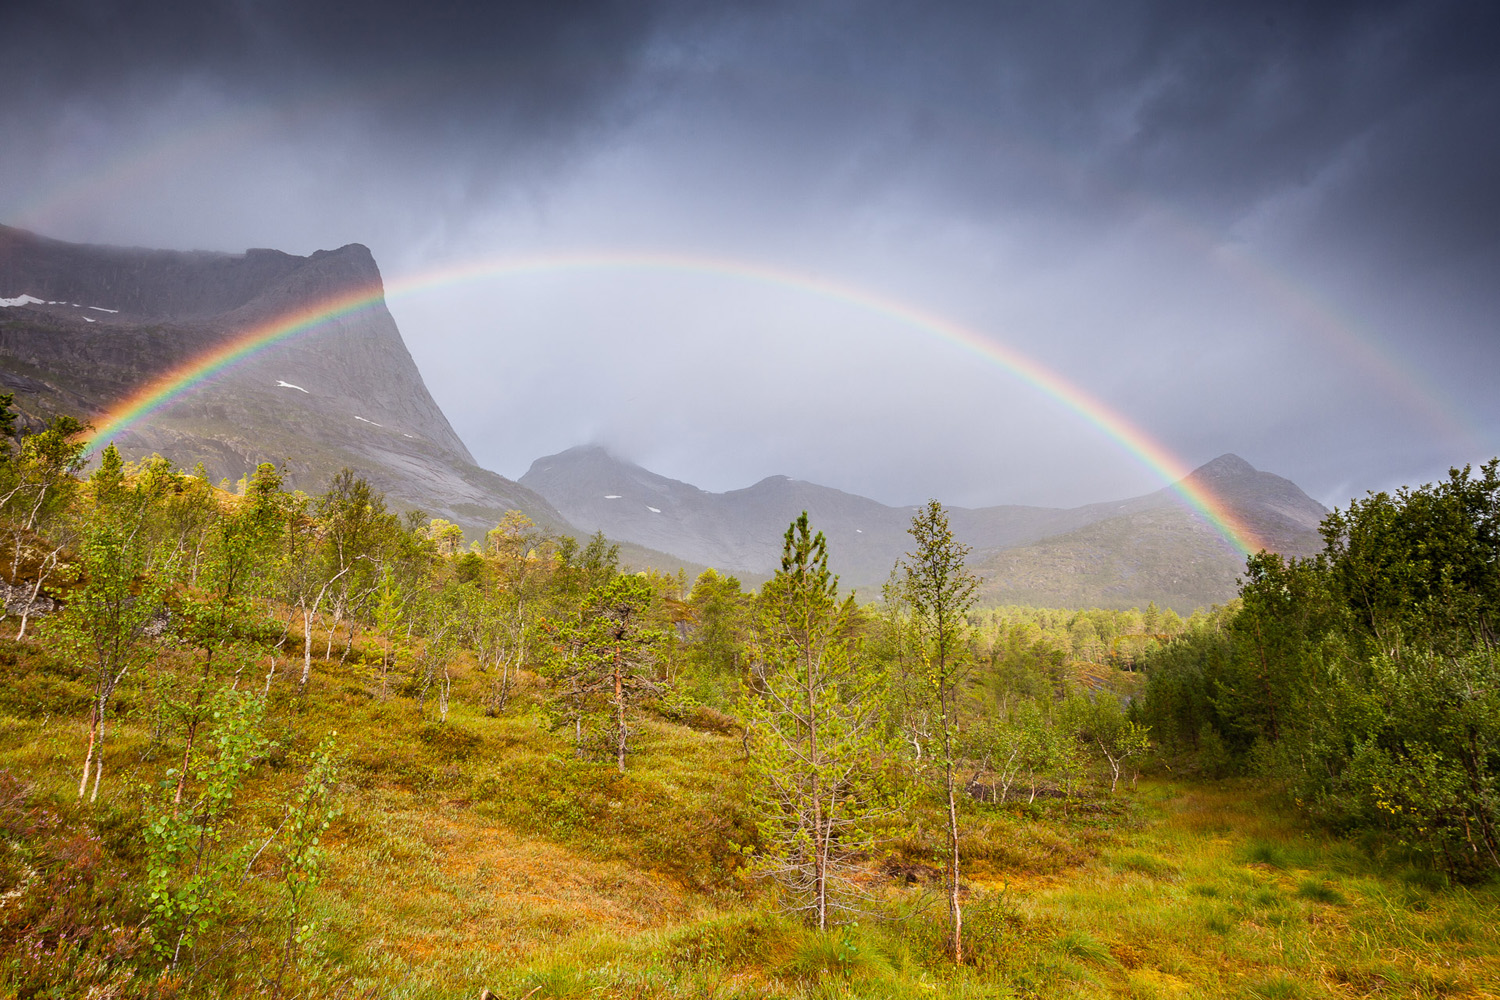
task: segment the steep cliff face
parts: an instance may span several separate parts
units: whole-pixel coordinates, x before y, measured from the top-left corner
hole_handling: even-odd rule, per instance
[[[37,418],[64,411],[98,421],[143,388],[170,374],[192,372],[217,351],[289,329],[299,331],[246,355],[114,436],[129,457],[159,452],[186,466],[202,461],[211,477],[236,479],[264,460],[284,463],[294,485],[315,493],[342,466],[356,469],[397,501],[479,530],[493,524],[506,509],[521,509],[540,521],[561,525],[561,518],[540,496],[477,466],[426,387],[384,302],[381,275],[369,251],[358,243],[301,257],[266,249],[230,254],[129,249],[64,243],[0,226],[0,391],[14,391],[21,406]]]
[[[272,250],[251,250],[239,255],[112,248],[63,243],[0,226],[0,299],[40,299],[8,308],[0,349],[25,363],[90,383],[105,406],[139,387],[141,379],[162,374],[257,331],[269,331],[321,313],[327,306],[354,298],[369,304],[328,318],[307,332],[255,352],[170,412],[189,413],[195,400],[210,411],[236,409],[234,395],[258,410],[283,411],[285,393],[259,393],[285,380],[306,389],[298,407],[328,418],[350,420],[354,415],[417,436],[472,464],[472,458],[428,392],[383,301],[380,273],[369,251],[358,243],[301,258]]]

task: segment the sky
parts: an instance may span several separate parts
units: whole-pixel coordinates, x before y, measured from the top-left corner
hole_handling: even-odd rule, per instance
[[[1483,2],[1236,3],[1142,0],[1048,3],[799,1],[331,4],[317,0],[10,0],[0,36],[0,222],[73,241],[234,252],[264,246],[299,254],[363,242],[381,265],[391,310],[432,392],[481,464],[515,479],[538,457],[594,442],[655,471],[718,491],[785,474],[896,503],[1073,505],[1145,493],[1162,485],[1163,465],[1190,469],[1228,451],[1294,481],[1329,507],[1369,491],[1425,482],[1500,452],[1500,49],[1500,8]]]

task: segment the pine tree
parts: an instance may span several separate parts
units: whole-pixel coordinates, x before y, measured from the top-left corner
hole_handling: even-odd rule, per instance
[[[566,651],[561,673],[568,712],[577,732],[581,751],[584,716],[599,705],[607,708],[606,739],[620,772],[624,774],[631,730],[626,710],[638,697],[659,689],[651,671],[656,661],[655,652],[666,636],[651,624],[648,613],[654,597],[646,578],[623,574],[591,590],[574,621],[558,629]]]
[[[839,601],[837,579],[828,570],[825,537],[811,531],[805,511],[786,531],[780,571],[763,588],[757,612],[760,654],[754,669],[747,724],[753,804],[766,849],[757,867],[780,882],[795,910],[807,912],[821,931],[828,927],[831,911],[847,907],[856,858],[869,843],[868,824],[886,806],[876,778],[886,751],[879,714],[879,674],[861,659],[852,631],[853,599]]]

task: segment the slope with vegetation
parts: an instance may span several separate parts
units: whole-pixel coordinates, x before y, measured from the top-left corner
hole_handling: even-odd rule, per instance
[[[1359,500],[1324,520],[1325,551],[1312,558],[1286,560],[1264,553],[1250,559],[1239,612],[1225,627],[1199,631],[1153,656],[1142,712],[1166,748],[1212,772],[1255,771],[1279,778],[1311,814],[1339,829],[1384,833],[1459,881],[1492,878],[1500,868],[1500,669],[1496,660],[1500,615],[1500,462],[1492,461],[1477,471],[1454,469],[1446,481]]]
[[[911,552],[880,605],[852,603],[827,568],[827,541],[802,517],[783,536],[781,568],[756,594],[713,570],[695,580],[626,571],[602,535],[580,546],[513,512],[473,547],[451,523],[394,515],[366,481],[341,473],[318,497],[289,492],[266,464],[228,494],[157,459],[128,467],[112,449],[84,480],[67,421],[13,442],[0,455],[0,503],[9,633],[0,648],[0,992],[20,997],[381,996],[841,997],[1483,995],[1500,971],[1494,884],[1450,887],[1447,867],[1395,836],[1358,848],[1290,814],[1265,784],[1143,778],[1157,721],[1127,703],[1146,675],[1153,691],[1171,657],[1256,615],[1254,600],[1183,620],[1169,611],[976,610],[964,555],[935,503],[913,524]]]

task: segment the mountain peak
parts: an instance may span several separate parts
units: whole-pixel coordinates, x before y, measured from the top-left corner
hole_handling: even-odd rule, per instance
[[[28,307],[7,315],[0,369],[26,371],[16,402],[37,417],[65,411],[88,419],[109,411],[153,378],[199,369],[228,344],[310,314],[325,317],[295,338],[268,338],[192,392],[116,431],[113,436],[129,458],[161,452],[187,467],[201,459],[212,477],[232,479],[253,470],[260,459],[286,459],[292,483],[308,491],[321,490],[338,468],[350,466],[395,500],[477,528],[509,509],[528,509],[541,521],[562,521],[542,499],[478,467],[432,397],[382,300],[380,271],[367,246],[355,243],[300,256],[265,247],[238,254],[98,246],[59,241],[0,225],[0,297],[27,296]],[[370,308],[329,315],[328,308],[353,294],[369,302]]]
[[[1190,478],[1196,478],[1217,481],[1237,479],[1255,475],[1259,472],[1247,461],[1232,453],[1226,453],[1199,467],[1190,474]]]
[[[527,475],[541,475],[555,468],[566,468],[574,470],[587,469],[594,473],[617,471],[639,470],[638,466],[617,456],[607,446],[591,443],[573,446],[557,453],[535,459],[529,468]]]
[[[1218,502],[1234,512],[1256,541],[1284,555],[1310,555],[1322,547],[1318,528],[1327,511],[1290,480],[1257,469],[1235,454],[1225,454],[1195,470],[1187,479],[1214,496]]]

